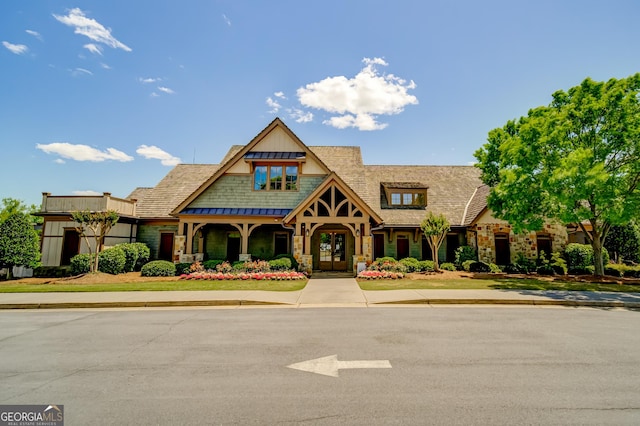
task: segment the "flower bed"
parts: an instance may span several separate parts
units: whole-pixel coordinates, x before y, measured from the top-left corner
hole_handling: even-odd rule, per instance
[[[276,272],[244,272],[240,273],[204,271],[202,272],[196,272],[188,274],[182,274],[179,279],[190,280],[296,280],[305,279],[306,275],[301,272],[288,271]]]
[[[369,280],[374,279],[400,279],[404,278],[404,274],[400,272],[383,271],[370,270],[366,270],[360,272],[357,276],[357,278],[365,279]]]

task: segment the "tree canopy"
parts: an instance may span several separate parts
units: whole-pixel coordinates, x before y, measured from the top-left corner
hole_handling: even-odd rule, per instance
[[[436,215],[432,212],[428,212],[425,218],[421,223],[421,228],[431,249],[433,262],[434,262],[434,269],[437,273],[440,271],[439,267],[438,252],[439,248],[444,240],[450,228],[450,224],[443,214]]]
[[[114,210],[93,212],[85,210],[71,212],[72,219],[78,223],[76,230],[85,241],[92,261],[90,269],[91,272],[97,272],[99,259],[98,254],[104,241],[104,238],[119,219],[119,214]],[[91,235],[94,239],[95,254],[93,251],[89,239],[88,231],[91,231]]]
[[[606,82],[597,82],[587,78],[579,85],[568,90],[554,92],[550,105],[531,109],[527,116],[507,122],[505,126],[490,131],[487,143],[475,153],[483,182],[491,186],[487,204],[497,217],[509,221],[516,231],[541,229],[545,220],[554,219],[565,224],[573,223],[580,226],[593,246],[597,275],[603,275],[602,248],[612,225],[623,225],[639,215],[640,201],[640,73],[624,79],[611,79]]]
[[[0,209],[0,223],[4,222],[9,216],[15,213],[21,213],[29,215],[32,223],[42,223],[43,217],[31,216],[38,211],[38,207],[36,205],[32,205],[28,206],[20,200],[12,198],[3,198],[1,202],[2,206]]]
[[[20,212],[14,212],[5,219],[0,225],[0,266],[8,266],[9,270],[8,276],[10,276],[12,267],[19,266],[38,267],[40,256],[39,238],[34,228],[28,215]]]

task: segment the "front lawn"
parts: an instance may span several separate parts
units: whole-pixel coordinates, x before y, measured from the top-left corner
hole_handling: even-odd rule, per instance
[[[640,285],[635,285],[611,283],[578,282],[570,281],[561,281],[533,278],[494,278],[474,279],[461,277],[461,278],[400,279],[394,280],[357,280],[361,289],[366,290],[426,289],[502,289],[525,290],[554,290],[577,291],[598,291],[621,292],[640,292]]]
[[[217,280],[213,281],[197,280],[146,281],[142,282],[94,283],[74,283],[70,281],[60,281],[52,283],[30,283],[23,280],[17,282],[8,281],[0,282],[0,293],[60,292],[101,292],[124,291],[165,291],[238,290],[294,291],[300,290],[305,287],[307,280]]]

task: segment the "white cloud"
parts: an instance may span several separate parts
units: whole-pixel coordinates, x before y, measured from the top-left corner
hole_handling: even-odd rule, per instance
[[[155,97],[159,97],[161,95],[156,94],[158,93],[152,92],[150,95],[150,97],[155,98]]]
[[[271,108],[268,112],[274,114],[278,112],[281,107],[281,106],[278,102],[274,100],[270,97],[267,97],[266,101],[265,99],[265,103]]]
[[[83,47],[91,52],[91,53],[101,55],[102,57],[102,47],[93,43],[88,43],[90,44],[85,44]]]
[[[275,91],[274,96],[279,98],[282,99],[287,99],[283,92],[281,91],[277,92],[276,93]]]
[[[113,48],[121,49],[128,52],[133,50],[112,36],[111,29],[106,28],[96,20],[86,17],[84,12],[78,8],[74,8],[69,11],[67,15],[63,16],[53,14],[54,18],[65,25],[75,28],[74,33],[83,35],[96,42],[104,44]]]
[[[146,84],[158,82],[162,80],[161,78],[144,78],[140,77],[139,80],[142,84]]]
[[[293,108],[291,109],[287,109],[287,111],[292,119],[293,119],[298,123],[305,123],[313,121],[313,113],[307,111],[307,112],[297,108]]]
[[[75,77],[83,75],[92,75],[94,74],[90,71],[86,69],[82,68],[76,68],[72,70],[71,71],[71,75]]]
[[[232,25],[230,19],[224,14],[222,14],[222,16],[226,24],[230,27]]]
[[[103,193],[91,190],[75,190],[77,191],[73,191],[72,194],[78,196],[96,196],[103,195]]]
[[[64,164],[66,163],[63,159],[59,158],[53,161],[56,163],[59,164]]]
[[[40,40],[42,40],[42,36],[36,31],[27,29],[25,32],[35,37]]]
[[[29,49],[26,45],[18,44],[13,44],[9,42],[5,41],[2,42],[2,43],[4,47],[8,49],[10,51],[15,54],[20,55],[27,53]]]
[[[72,144],[64,142],[57,142],[48,144],[37,144],[36,148],[48,154],[54,154],[67,159],[71,159],[77,161],[82,161],[101,162],[107,160],[112,160],[122,162],[128,162],[134,160],[132,157],[121,151],[111,148],[107,148],[105,152],[87,145],[79,144]]]
[[[174,166],[181,163],[181,159],[170,154],[155,146],[140,145],[136,151],[137,154],[147,159],[156,159],[161,160],[161,164],[167,166]]]
[[[329,77],[316,83],[311,83],[297,90],[298,99],[303,106],[314,108],[337,114],[322,123],[339,128],[355,127],[361,130],[379,130],[385,128],[387,124],[377,123],[377,116],[382,115],[390,115],[397,114],[403,111],[405,106],[419,103],[415,96],[408,94],[408,90],[416,88],[414,81],[408,82],[392,74],[380,74],[375,65],[386,66],[388,65],[382,58],[363,58],[364,67],[353,79],[342,76]]]
[[[157,89],[162,92],[169,94],[175,94],[175,91],[167,87],[159,86]]]
[[[103,69],[107,69],[108,70],[113,69],[108,64],[104,63],[100,63],[100,65]]]

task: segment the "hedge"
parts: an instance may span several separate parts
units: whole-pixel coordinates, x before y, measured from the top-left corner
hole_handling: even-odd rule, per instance
[[[152,261],[144,265],[141,269],[141,275],[147,277],[172,276],[176,276],[176,269],[175,264],[169,261],[163,260],[155,260],[157,261]]]

